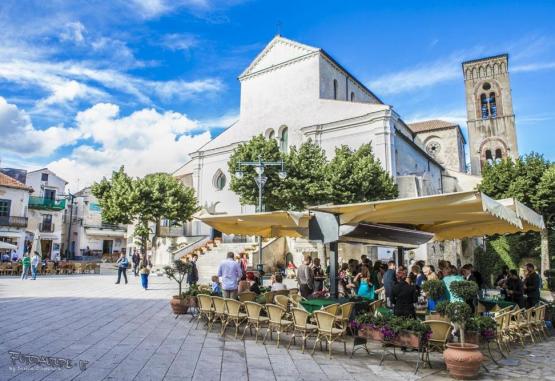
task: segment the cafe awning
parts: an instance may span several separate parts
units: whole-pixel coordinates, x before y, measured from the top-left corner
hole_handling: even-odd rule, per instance
[[[471,191],[410,198],[342,205],[321,205],[310,209],[339,215],[341,224],[355,224],[359,223],[376,224],[387,224],[410,227],[425,232],[434,233],[434,240],[448,240],[487,235],[513,233],[532,230],[541,230],[538,226],[528,223],[524,223],[516,211],[510,208],[480,192]],[[530,216],[538,214],[527,208],[526,212],[529,219],[535,219]]]
[[[340,225],[356,226],[360,224],[372,225],[391,226],[433,234],[434,240],[448,240],[479,236],[541,230],[544,222],[540,215],[515,200],[499,202],[480,192],[472,191],[419,197],[341,205],[322,205],[309,208],[309,212],[292,212],[282,211],[236,215],[196,215],[197,218],[225,234],[258,235],[265,237],[307,237],[310,211],[326,212],[338,215]]]
[[[308,234],[308,222],[310,217],[308,212],[275,211],[273,212],[267,212],[251,214],[229,215],[195,215],[196,218],[213,227],[213,228],[226,234],[249,235],[261,236],[267,238],[287,236],[288,237],[306,237]]]

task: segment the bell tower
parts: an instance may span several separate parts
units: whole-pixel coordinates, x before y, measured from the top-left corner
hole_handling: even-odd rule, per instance
[[[471,174],[480,175],[482,168],[485,163],[503,159],[507,157],[518,158],[517,139],[508,68],[508,54],[501,55],[468,61],[462,63],[465,85],[468,133],[469,139],[469,153],[471,164]]]

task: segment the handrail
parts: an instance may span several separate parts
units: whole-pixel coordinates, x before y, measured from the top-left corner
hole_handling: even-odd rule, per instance
[[[189,252],[193,251],[198,248],[203,246],[210,240],[210,236],[199,236],[198,240],[188,245],[176,250],[176,251],[172,253],[173,257],[174,260],[178,260]]]
[[[0,226],[22,227],[27,227],[28,225],[28,217],[10,216],[0,216]]]

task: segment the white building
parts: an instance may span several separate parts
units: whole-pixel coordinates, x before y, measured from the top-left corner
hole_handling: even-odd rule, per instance
[[[75,256],[114,254],[125,252],[127,244],[127,226],[108,224],[102,221],[101,208],[96,197],[91,192],[91,188],[87,187],[76,193],[72,204],[70,203],[65,211],[64,220],[64,241],[67,241],[67,233],[70,228],[69,224],[71,215],[71,234],[69,250]]]
[[[42,256],[53,259],[63,252],[62,232],[63,226],[62,218],[66,203],[65,194],[66,181],[47,168],[43,168],[35,171],[27,172],[26,185],[34,189],[29,197],[28,210],[29,223],[27,229],[34,240],[38,236],[40,243]]]
[[[213,208],[214,212],[237,213],[253,211],[253,207],[240,205],[238,196],[229,189],[228,161],[234,148],[258,134],[277,139],[283,151],[294,145],[299,145],[310,138],[324,149],[329,157],[333,156],[335,147],[345,144],[355,149],[365,143],[371,143],[374,153],[385,169],[396,179],[402,197],[441,193],[443,167],[433,156],[427,153],[421,140],[394,110],[392,106],[384,104],[381,100],[323,50],[276,36],[261,52],[239,77],[241,87],[240,116],[238,121],[200,149],[191,155],[191,160],[173,174],[194,189],[201,205]],[[205,233],[207,229],[199,224],[192,229],[193,234]]]
[[[28,223],[28,211],[29,193],[33,190],[30,187],[1,172],[0,173],[0,240],[16,246],[16,251],[18,258],[21,258],[25,250],[26,242],[26,230]]]

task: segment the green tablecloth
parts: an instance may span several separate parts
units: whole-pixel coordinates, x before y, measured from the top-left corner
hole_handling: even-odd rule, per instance
[[[337,300],[333,299],[329,299],[321,298],[323,299],[318,299],[314,298],[316,299],[309,299],[301,301],[300,302],[300,303],[307,312],[312,313],[315,311],[322,309],[322,308],[332,304],[339,303],[341,303]]]
[[[480,300],[479,298],[479,303],[483,304],[486,309],[488,312],[493,309],[497,306],[500,309],[511,306],[515,306],[515,303],[505,300],[497,300],[486,298],[481,298]]]

